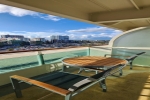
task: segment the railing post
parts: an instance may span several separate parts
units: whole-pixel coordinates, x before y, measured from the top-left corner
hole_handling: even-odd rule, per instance
[[[88,47],[87,52],[87,56],[90,56],[90,47]]]
[[[43,54],[40,52],[42,51],[38,51],[37,57],[39,65],[42,65],[46,63],[44,63]]]

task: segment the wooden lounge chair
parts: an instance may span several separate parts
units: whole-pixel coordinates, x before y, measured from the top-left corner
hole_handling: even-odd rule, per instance
[[[142,52],[138,53],[132,56],[126,56],[125,55],[126,59],[124,59],[128,61],[128,64],[130,64],[130,68],[131,70],[133,66],[132,65],[133,62],[135,58],[136,58],[141,55],[147,53],[145,52]],[[112,56],[110,57],[114,56],[118,56],[118,57],[123,55],[116,55],[106,54],[103,56],[107,57],[108,56]]]
[[[21,81],[22,82],[32,85],[37,86],[52,92],[57,93],[61,95],[65,96],[65,100],[70,100],[71,98],[72,97],[86,89],[93,85],[97,83],[100,83],[100,87],[102,88],[105,93],[107,89],[105,81],[106,77],[113,74],[119,71],[124,67],[127,65],[118,64],[120,65],[113,66],[106,70],[101,73],[99,73],[90,77],[73,74],[65,72],[60,72],[62,71],[56,72],[48,73],[38,76],[40,77],[28,78],[16,75],[10,76],[10,79],[15,93],[17,98],[23,97],[22,96],[20,85]]]

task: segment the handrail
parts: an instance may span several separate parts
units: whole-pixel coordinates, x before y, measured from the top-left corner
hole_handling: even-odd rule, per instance
[[[78,50],[86,49],[89,47],[68,47],[64,48],[56,48],[48,49],[34,50],[19,51],[4,52],[0,52],[0,56],[1,54],[0,59],[14,58],[17,57],[31,56],[35,56],[39,53],[37,52],[43,52],[41,53],[45,55],[46,54],[58,53],[63,51],[64,52]]]
[[[5,54],[14,53],[27,52],[41,51],[54,50],[66,49],[73,48],[77,48],[88,47],[86,46],[76,46],[78,47],[74,46],[70,46],[72,47],[68,47],[58,48],[51,48],[45,49],[31,50],[24,50],[14,51],[0,52],[0,54]]]
[[[103,47],[91,47],[89,48],[93,48],[106,49],[131,49],[136,50],[134,49],[143,50],[150,50],[150,47],[107,47],[101,46]]]

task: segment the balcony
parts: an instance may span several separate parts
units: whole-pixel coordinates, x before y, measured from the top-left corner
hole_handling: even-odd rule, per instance
[[[51,98],[51,100],[64,100],[64,97],[63,97],[59,95],[40,88],[23,84],[21,86],[23,90],[23,98],[19,99],[17,99],[14,93],[13,92],[12,87],[10,84],[9,76],[14,75],[19,75],[27,77],[32,77],[40,75],[46,73],[51,73],[58,70],[61,70],[62,66],[61,60],[66,57],[87,56],[103,56],[106,54],[111,54],[111,51],[119,53],[121,59],[124,59],[125,56],[127,56],[131,55],[135,53],[135,51],[139,52],[140,51],[149,51],[149,49],[141,49],[143,50],[136,48],[122,48],[116,47],[112,48],[108,47],[79,47],[77,48],[69,48],[59,49],[49,50],[35,51],[25,52],[11,53],[1,54],[0,61],[0,94],[0,100],[47,100],[47,99]],[[91,87],[78,95],[73,97],[73,100],[79,100],[83,99],[90,100],[96,100],[99,96],[99,98],[103,98],[103,100],[117,100],[115,99],[124,100],[148,100],[150,96],[150,92],[149,75],[150,70],[148,64],[148,54],[138,57],[133,63],[134,65],[133,70],[130,70],[128,65],[125,67],[123,71],[123,76],[118,78],[119,77],[110,76],[107,80],[108,92],[106,93],[102,92],[101,88],[97,88],[99,84],[97,84]],[[68,67],[66,71],[73,73],[78,73],[76,72],[80,69],[76,68],[72,68]],[[95,72],[91,71],[84,71],[82,74],[87,76],[95,74]],[[43,64],[38,56],[42,54],[43,56],[44,62]],[[141,61],[141,59],[147,59],[146,61],[144,60]]]
[[[1,0],[0,3],[12,6],[19,7],[30,10],[37,11],[67,18],[74,19],[98,25],[109,27],[126,31],[133,29],[135,29],[126,33],[131,33],[129,34],[121,34],[122,36],[112,39],[110,47],[95,47],[87,48],[89,47],[76,48],[72,48],[49,50],[44,50],[40,52],[36,51],[24,52],[12,53],[0,54],[0,100],[49,100],[47,99],[56,100],[64,100],[64,97],[56,94],[34,86],[30,87],[28,85],[22,84],[23,93],[24,97],[17,99],[14,93],[10,84],[9,76],[16,74],[21,75],[27,77],[31,77],[38,76],[45,73],[51,73],[56,71],[61,70],[62,66],[61,60],[66,57],[87,56],[104,56],[104,54],[120,55],[118,56],[111,56],[123,59],[127,56],[132,56],[130,55],[143,51],[147,53],[135,59],[133,63],[133,70],[129,70],[129,66],[126,66],[123,71],[124,72],[122,77],[118,77],[110,76],[107,80],[108,92],[106,93],[102,92],[98,84],[93,86],[81,93],[77,96],[73,97],[73,100],[95,100],[99,99],[104,100],[150,100],[150,68],[150,57],[149,59],[150,52],[149,37],[150,28],[142,28],[150,25],[150,20],[149,16],[150,4],[149,0],[118,0],[115,4],[107,0],[47,0],[44,2],[40,0],[35,2],[30,0]],[[78,69],[68,67],[67,71],[74,73],[77,73]],[[88,75],[95,74],[94,72],[86,71],[81,74]],[[43,57],[44,60],[41,60],[41,56]],[[138,30],[133,28],[139,28]]]

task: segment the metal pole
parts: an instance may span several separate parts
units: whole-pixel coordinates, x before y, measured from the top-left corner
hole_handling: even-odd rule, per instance
[[[130,63],[130,69],[132,69],[132,60]]]
[[[100,86],[103,90],[103,92],[106,92],[107,90],[105,79],[101,81],[100,82]]]
[[[41,51],[38,51],[37,57],[39,65],[41,65],[46,64],[44,62],[43,53],[42,55]]]
[[[65,100],[71,100],[71,94],[69,94],[65,96]]]
[[[87,52],[87,56],[90,56],[90,47],[88,47]]]
[[[21,98],[22,96],[21,87],[20,89],[19,81],[15,79],[10,78],[13,88],[17,98]]]

